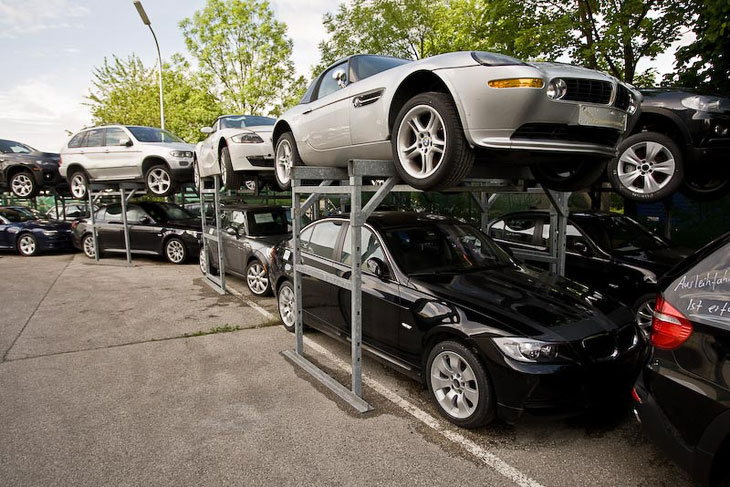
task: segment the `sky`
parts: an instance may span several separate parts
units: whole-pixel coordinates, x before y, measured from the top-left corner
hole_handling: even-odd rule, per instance
[[[83,104],[90,88],[93,68],[102,64],[105,57],[126,57],[133,53],[139,55],[146,66],[156,64],[156,52],[151,34],[141,21],[131,0],[0,0],[0,58],[3,62],[0,80],[0,138],[21,141],[43,151],[58,152],[71,133],[91,124],[89,108]],[[319,61],[318,43],[326,36],[321,20],[324,14],[337,8],[340,0],[270,0],[277,18],[287,24],[289,36],[294,42],[293,58],[298,74],[309,76],[311,66]],[[183,37],[178,26],[179,22],[204,6],[205,0],[141,0],[158,38],[163,59],[169,59],[173,53],[186,53]],[[672,66],[674,48],[654,60],[640,63],[639,70],[652,66],[662,73],[669,72]],[[689,42],[685,37],[680,43]]]

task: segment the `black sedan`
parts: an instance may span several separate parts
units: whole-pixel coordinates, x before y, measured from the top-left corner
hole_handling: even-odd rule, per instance
[[[177,204],[139,201],[129,203],[127,207],[127,220],[129,225],[130,245],[131,252],[136,254],[161,255],[173,264],[182,264],[191,256],[198,255],[201,230],[201,220]],[[126,252],[122,216],[121,204],[112,204],[101,208],[95,214],[95,219],[98,225],[97,234],[100,255],[105,252],[114,253],[122,253]],[[73,244],[84,252],[87,257],[94,258],[97,250],[94,245],[92,229],[90,220],[84,219],[73,222]]]
[[[289,236],[287,218],[288,210],[279,206],[251,205],[224,206],[221,223],[224,231],[221,237],[226,272],[244,278],[250,291],[254,294],[260,296],[269,294],[271,290],[269,271],[274,246]],[[216,242],[210,242],[209,251],[207,255],[201,246],[200,257],[200,265],[203,272],[216,269],[218,252]],[[210,232],[215,235],[215,229],[211,227]]]
[[[9,140],[0,139],[0,188],[7,188],[16,196],[22,198],[31,198],[37,195],[39,190],[61,186],[65,183],[61,177],[58,170],[60,159],[60,155],[56,153],[47,153],[39,151],[25,144]]]
[[[61,250],[69,250],[73,249],[71,241],[71,225],[65,222],[39,219],[33,212],[26,208],[17,206],[5,206],[0,208],[0,249],[6,249],[17,250],[22,256],[33,256],[42,251]]]
[[[730,485],[730,232],[706,246],[669,273],[660,283],[663,291],[659,298],[651,333],[651,341],[654,346],[653,354],[634,388],[635,411],[647,435],[661,446],[666,454],[688,470],[695,479],[705,485],[725,487]]]
[[[594,211],[583,211],[570,213],[566,230],[566,276],[614,298],[631,307],[635,314],[637,323],[645,330],[650,326],[658,288],[657,279],[689,254],[686,250],[674,246],[630,218],[620,214]],[[547,255],[550,247],[550,220],[548,211],[534,210],[507,214],[489,224],[488,233],[497,242],[507,247],[531,266],[547,268],[547,264],[520,253],[526,251]]]
[[[476,228],[448,218],[401,212],[374,213],[362,229],[363,293],[363,348],[404,374],[426,383],[438,410],[453,423],[465,427],[476,427],[499,417],[512,423],[526,410],[573,411],[627,397],[645,355],[645,343],[630,310],[584,286],[559,277],[525,268]],[[303,262],[344,278],[351,272],[349,219],[335,217],[314,222],[301,232]],[[304,324],[343,340],[349,336],[350,292],[306,275],[302,282]],[[287,329],[293,329],[293,295],[291,281],[291,250],[284,244],[277,247],[272,274],[276,286],[280,315]]]

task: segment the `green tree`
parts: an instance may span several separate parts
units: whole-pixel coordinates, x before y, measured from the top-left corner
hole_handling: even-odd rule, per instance
[[[225,111],[252,114],[268,113],[276,116],[301,96],[306,88],[304,78],[295,76],[294,64],[291,58],[293,43],[286,35],[287,25],[276,20],[267,0],[207,0],[205,7],[180,23],[188,50],[197,61],[200,73],[210,84],[212,92],[216,95]]]
[[[730,3],[726,0],[705,0],[690,2],[699,18],[692,29],[697,39],[689,45],[680,47],[676,54],[676,73],[672,73],[665,76],[665,84],[694,88],[707,93],[717,93],[730,96]]]
[[[157,66],[146,68],[138,56],[132,55],[125,59],[112,56],[111,60],[105,58],[103,64],[93,70],[92,88],[87,98],[94,124],[114,124],[158,126],[160,121]],[[203,126],[208,125],[222,112],[216,98],[204,88],[203,81],[189,70],[187,64],[181,56],[177,55],[172,58],[172,63],[163,65],[164,104],[166,119],[166,128],[189,142],[196,142],[205,136],[198,130]]]

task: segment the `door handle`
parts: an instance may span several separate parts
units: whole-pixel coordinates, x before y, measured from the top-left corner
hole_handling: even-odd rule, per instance
[[[309,109],[303,112],[301,113],[304,115],[308,114],[312,112],[312,109]]]

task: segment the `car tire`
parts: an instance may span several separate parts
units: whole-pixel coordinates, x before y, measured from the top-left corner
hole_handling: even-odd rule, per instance
[[[724,173],[714,170],[711,171],[704,168],[699,168],[696,170],[702,170],[702,174],[693,174],[689,173],[685,174],[684,181],[680,188],[680,192],[687,197],[696,201],[711,201],[719,199],[730,193],[730,174],[726,171]]]
[[[265,296],[269,294],[271,289],[271,285],[267,270],[264,264],[263,265],[259,259],[253,259],[248,265],[246,269],[246,282],[249,290],[256,296]]]
[[[26,170],[21,171],[16,173],[9,179],[8,184],[13,195],[20,198],[32,198],[37,195],[39,189],[32,173]]]
[[[91,259],[95,259],[96,253],[96,248],[94,242],[93,234],[86,234],[82,239],[82,243],[81,247],[83,252],[86,257]]]
[[[260,187],[259,183],[256,179],[252,179],[250,180],[246,180],[243,184],[243,185],[247,191],[250,191],[256,194]]]
[[[466,428],[475,428],[490,423],[496,416],[496,403],[490,378],[484,365],[472,351],[461,343],[449,340],[441,342],[432,348],[429,354],[425,371],[427,384],[431,397],[441,414],[454,424]],[[447,396],[451,392],[455,392],[455,400],[451,401]]]
[[[392,151],[397,171],[404,182],[417,189],[426,190],[438,190],[455,186],[463,180],[471,169],[474,161],[474,152],[467,142],[456,107],[449,94],[438,92],[427,92],[415,96],[406,102],[399,112],[391,131]]]
[[[289,131],[282,134],[277,140],[275,154],[275,168],[274,173],[277,184],[282,191],[287,191],[291,189],[291,171],[292,167],[299,166],[303,164],[297,148],[293,133]]]
[[[175,186],[171,170],[166,165],[160,164],[150,167],[145,174],[145,185],[148,192],[156,196],[163,197],[169,196],[175,192]]]
[[[279,287],[277,294],[277,305],[279,312],[280,318],[285,329],[291,333],[295,332],[296,316],[296,309],[293,285],[288,281],[284,281]]]
[[[644,333],[645,337],[649,337],[654,312],[656,305],[656,301],[657,293],[646,293],[636,300],[632,307],[636,322],[639,327]]]
[[[71,194],[75,199],[85,199],[88,194],[89,181],[87,176],[83,170],[75,170],[68,178],[68,182]]]
[[[218,275],[217,268],[211,264],[210,258],[208,254],[202,245],[199,252],[199,263],[201,271],[205,275],[207,271],[207,273],[213,275]]]
[[[552,164],[548,163],[535,164],[530,167],[531,172],[534,178],[543,188],[555,191],[564,192],[570,192],[584,190],[588,188],[601,177],[605,170],[606,164],[606,160],[589,159],[583,161]]]
[[[677,191],[684,179],[684,166],[682,153],[678,145],[670,138],[664,134],[653,132],[641,132],[626,138],[618,147],[618,156],[610,161],[607,168],[607,176],[613,188],[620,194],[630,200],[647,203],[659,201],[669,197]],[[663,171],[657,171],[656,167],[661,167]]]
[[[242,178],[241,174],[235,172],[233,168],[228,147],[223,147],[221,151],[220,158],[221,181],[225,189],[236,191],[240,189],[242,184]]]
[[[18,236],[17,243],[17,249],[20,254],[25,257],[30,257],[36,255],[38,252],[38,246],[37,241],[35,237],[32,233],[23,233]]]
[[[187,249],[183,241],[177,237],[173,237],[166,241],[164,247],[164,255],[168,261],[174,264],[183,264],[187,259]]]

